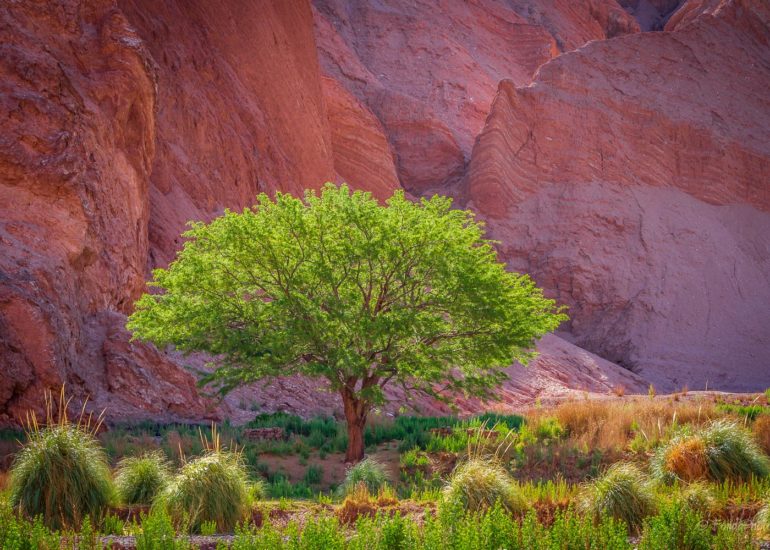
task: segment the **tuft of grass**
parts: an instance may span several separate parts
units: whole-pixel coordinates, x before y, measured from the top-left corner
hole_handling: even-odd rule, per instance
[[[384,466],[372,458],[367,458],[353,466],[347,471],[345,478],[340,488],[342,494],[348,494],[356,489],[359,484],[363,484],[370,493],[374,494],[378,493],[380,489],[389,483],[389,477]]]
[[[730,479],[744,481],[754,478],[765,478],[770,471],[770,463],[748,431],[739,425],[728,420],[721,419],[714,421],[704,429],[693,434],[683,433],[671,439],[668,443],[658,449],[652,461],[652,469],[656,477],[666,482],[681,481],[709,480],[720,482]]]
[[[770,502],[768,502],[759,510],[754,519],[753,530],[756,537],[765,540],[770,539]]]
[[[709,485],[703,482],[698,482],[690,484],[682,490],[681,496],[681,500],[684,506],[700,514],[705,517],[709,517],[714,512],[717,507],[717,501],[713,491]]]
[[[471,512],[478,512],[488,510],[498,503],[510,513],[523,514],[529,507],[517,483],[509,476],[507,472],[499,463],[492,459],[477,457],[472,457],[456,466],[444,491],[444,498],[448,501],[456,501],[462,504],[464,509]]]
[[[167,486],[171,473],[170,465],[164,454],[160,451],[146,453],[139,457],[131,457],[122,459],[118,465],[115,481],[118,496],[122,503],[129,505],[149,505]]]
[[[757,442],[766,454],[770,455],[770,415],[760,415],[754,422],[752,426],[752,431]]]
[[[46,526],[53,529],[78,528],[86,518],[99,519],[112,499],[113,489],[107,458],[95,435],[100,425],[100,420],[93,424],[91,416],[86,417],[82,411],[77,423],[70,422],[67,415],[69,400],[65,399],[63,389],[59,397],[57,420],[54,420],[54,404],[51,394],[46,393],[46,427],[39,425],[34,413],[28,416],[26,442],[17,455],[10,471],[10,504],[23,515],[29,517],[41,516]]]
[[[624,522],[632,532],[638,532],[645,518],[656,511],[654,495],[650,481],[645,474],[634,465],[629,463],[616,463],[609,467],[604,474],[589,484],[585,485],[578,496],[579,508],[586,513],[592,515],[597,521],[604,517],[610,517]]]
[[[169,512],[172,518],[180,525],[185,522],[191,531],[200,532],[204,523],[213,522],[219,532],[232,532],[236,525],[245,518],[251,504],[251,489],[245,466],[239,453],[226,451],[220,445],[218,436],[214,430],[214,441],[212,446],[205,442],[206,451],[204,455],[184,463],[179,472],[172,480],[160,497],[160,502]]]

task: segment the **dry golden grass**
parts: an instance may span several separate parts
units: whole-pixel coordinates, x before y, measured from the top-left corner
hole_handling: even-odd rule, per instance
[[[669,449],[665,457],[665,466],[668,471],[674,474],[680,479],[687,482],[706,479],[708,475],[708,465],[706,457],[706,447],[704,441],[700,438],[694,437],[684,439]]]
[[[759,415],[752,425],[752,430],[757,441],[760,446],[766,454],[770,455],[770,415]]]
[[[698,427],[721,415],[715,410],[713,403],[702,400],[684,400],[637,398],[634,399],[614,400],[589,399],[564,402],[546,413],[555,417],[564,428],[572,442],[583,447],[605,450],[621,450],[626,448],[633,437],[640,436],[652,445],[664,438],[672,425],[692,424]],[[544,414],[535,410],[533,415]]]
[[[359,517],[374,517],[378,510],[386,510],[397,506],[399,503],[398,499],[391,489],[387,487],[382,487],[376,496],[372,496],[367,487],[363,482],[359,482],[345,498],[343,502],[336,510],[336,516],[341,523],[354,524]]]

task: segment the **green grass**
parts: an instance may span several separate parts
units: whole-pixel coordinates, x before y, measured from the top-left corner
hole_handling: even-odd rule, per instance
[[[171,468],[164,454],[159,451],[142,454],[142,456],[124,458],[119,462],[115,477],[115,483],[118,496],[122,503],[128,505],[151,505],[157,495],[165,489],[171,476]]]
[[[488,510],[498,503],[511,514],[521,514],[529,508],[528,504],[524,498],[518,485],[501,465],[494,460],[476,457],[472,457],[458,465],[453,472],[444,491],[444,496],[447,501],[458,501],[464,509],[473,512]]]
[[[346,473],[345,479],[340,488],[342,494],[348,494],[355,490],[359,484],[364,485],[370,494],[377,494],[380,489],[389,484],[390,480],[388,475],[383,465],[374,459],[367,458],[362,461],[352,466]]]
[[[102,448],[87,427],[69,423],[65,420],[41,429],[34,428],[29,431],[26,443],[17,455],[10,471],[10,504],[26,516],[31,518],[41,516],[45,524],[52,528],[78,527],[85,518],[99,519],[113,498],[113,488],[106,456]]]
[[[184,523],[194,532],[199,532],[205,522],[215,522],[218,532],[232,532],[236,525],[246,517],[251,505],[251,493],[247,473],[238,454],[215,448],[202,456],[185,463],[160,497],[160,503],[167,508],[171,516],[179,526]]]
[[[606,472],[594,481],[584,487],[579,496],[579,505],[584,512],[598,519],[605,515],[624,522],[633,533],[641,528],[643,520],[654,512],[656,507],[654,495],[650,481],[645,474],[634,465],[626,463],[615,463]]]

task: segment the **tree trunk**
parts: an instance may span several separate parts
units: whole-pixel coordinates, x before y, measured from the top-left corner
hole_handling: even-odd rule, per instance
[[[345,463],[355,463],[361,461],[364,457],[365,450],[364,437],[364,430],[369,409],[369,405],[364,400],[358,399],[347,389],[343,388],[341,392],[342,396],[347,426],[348,442],[345,459]]]

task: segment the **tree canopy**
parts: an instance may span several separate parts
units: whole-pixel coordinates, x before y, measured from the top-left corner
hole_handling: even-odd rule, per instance
[[[372,406],[383,403],[386,384],[400,384],[409,391],[445,398],[455,391],[487,398],[505,378],[504,370],[515,361],[527,364],[536,339],[557,327],[566,317],[551,299],[547,299],[528,276],[508,272],[471,212],[451,208],[451,199],[437,196],[412,203],[399,190],[383,206],[368,194],[329,184],[318,194],[308,191],[303,200],[287,194],[260,195],[256,205],[239,213],[228,211],[208,224],[192,223],[182,250],[168,269],[156,269],[150,286],[160,291],[141,296],[127,326],[137,338],[185,350],[211,353],[213,370],[202,381],[224,391],[265,378],[298,374],[326,379],[331,390],[341,395],[348,424],[348,461],[363,457],[363,428]]]

